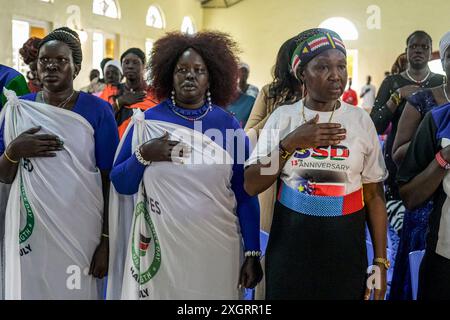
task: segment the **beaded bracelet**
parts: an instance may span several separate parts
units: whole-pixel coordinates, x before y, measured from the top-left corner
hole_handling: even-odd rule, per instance
[[[450,169],[450,163],[447,162],[442,155],[442,154],[440,150],[437,154],[436,152],[435,158],[438,163],[440,167],[446,170]]]
[[[262,253],[261,251],[246,251],[244,254],[245,257],[261,257]]]
[[[151,163],[151,161],[148,161],[143,158],[140,151],[140,146],[138,146],[135,151],[135,155],[137,159],[141,164],[145,166],[149,166]]]

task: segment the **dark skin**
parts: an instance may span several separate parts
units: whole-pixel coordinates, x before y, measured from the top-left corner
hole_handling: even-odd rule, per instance
[[[122,63],[122,67],[126,80],[126,84],[125,93],[117,99],[117,101],[120,107],[128,106],[144,101],[146,94],[146,85],[144,79],[145,66],[141,59],[137,55],[130,53],[123,58]]]
[[[249,71],[245,68],[241,67],[239,70],[239,85],[240,91],[245,93],[247,90],[249,86],[247,82],[248,80],[249,75]]]
[[[406,184],[402,185],[399,189],[401,197],[406,208],[410,210],[414,210],[432,197],[442,182],[447,172],[448,171],[441,167],[435,159],[433,159],[424,171],[423,171]],[[450,162],[450,145],[441,150],[442,157],[448,162]],[[422,187],[426,185],[426,188]]]
[[[427,36],[420,35],[414,35],[409,41],[406,50],[406,54],[408,62],[408,72],[413,79],[418,80],[423,80],[429,71],[428,64],[431,57],[431,43]],[[407,85],[397,90],[402,100],[406,99],[420,88],[418,85]],[[391,98],[386,104],[386,105],[393,114],[398,107]],[[405,71],[400,74],[405,78],[409,79]]]
[[[398,166],[401,164],[405,156],[411,140],[413,137],[422,119],[420,113],[409,103],[407,103],[399,121],[398,128],[392,151],[393,159]],[[435,87],[430,90],[437,104],[438,105],[442,105],[450,102],[445,96],[443,91],[444,89],[449,97],[450,95],[450,83],[448,83],[444,86]],[[444,70],[448,79],[450,75],[450,49],[447,49],[444,54],[443,65]]]
[[[42,46],[39,53],[37,72],[40,80],[43,85],[43,90],[39,94],[48,105],[58,106],[74,93],[73,82],[80,70],[80,66],[73,63],[72,50],[65,43],[58,41],[50,41]],[[6,152],[11,159],[15,161],[19,161],[24,158],[41,158],[56,157],[58,152],[63,149],[63,144],[59,137],[51,134],[38,134],[42,127],[36,127],[28,130],[21,134],[8,145]],[[100,236],[100,240],[91,262],[91,274],[95,277],[102,278],[107,274],[108,263],[109,243],[108,239]],[[0,181],[9,184],[13,183],[17,173],[19,163],[15,164],[6,159],[5,155],[0,156]],[[103,233],[108,234],[108,210],[109,188],[109,171],[101,171],[104,202]],[[68,110],[72,110],[78,97],[76,92],[63,108]]]
[[[306,87],[308,93],[304,102],[310,109],[323,112],[331,112],[345,89],[347,80],[347,67],[345,54],[335,49],[330,49],[313,58],[298,75]],[[337,145],[346,138],[346,130],[338,123],[318,123],[319,115],[298,127],[284,138],[281,142],[282,148],[291,153],[298,149],[305,149],[323,146]],[[387,218],[383,188],[381,183],[363,184],[364,199],[368,218],[368,222],[373,242],[375,256],[379,258],[386,258],[386,240]],[[245,180],[244,189],[251,195],[259,194],[275,183],[288,159],[283,160],[277,148],[268,155],[264,162],[251,165],[245,170]],[[379,300],[383,299],[386,291],[386,272],[385,268],[380,268],[381,274],[381,288],[375,289],[374,299]],[[273,174],[262,174],[262,169],[278,162],[277,172]],[[365,298],[368,299],[367,293],[371,292],[367,288]]]
[[[119,69],[112,65],[110,65],[106,68],[105,77],[105,83],[108,85],[118,86],[121,80],[121,75]]]
[[[100,78],[100,72],[96,69],[92,69],[94,70],[91,70],[89,77],[90,81],[92,81],[97,78],[97,79]]]
[[[189,49],[180,56],[173,73],[173,83],[177,105],[187,109],[196,109],[204,105],[206,93],[209,87],[209,75],[207,67],[203,59],[194,49]],[[177,141],[172,141],[168,139],[168,135],[166,132],[162,137],[150,140],[141,147],[141,154],[145,160],[154,162],[163,161],[172,161],[171,155],[174,149],[180,143]],[[263,273],[258,257],[246,257],[242,267],[241,268],[238,286],[247,288],[253,288],[261,281]],[[181,157],[184,154],[180,153]]]

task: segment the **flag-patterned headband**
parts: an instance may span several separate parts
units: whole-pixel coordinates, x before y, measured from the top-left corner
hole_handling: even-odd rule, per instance
[[[320,28],[311,29],[304,32],[299,35],[300,40],[292,56],[291,63],[291,70],[294,76],[297,77],[297,70],[299,66],[304,66],[317,55],[329,49],[338,49],[346,55],[346,50],[342,40],[338,34],[331,30]]]

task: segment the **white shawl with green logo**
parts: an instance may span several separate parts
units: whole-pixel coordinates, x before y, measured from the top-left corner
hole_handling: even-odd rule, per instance
[[[91,125],[81,115],[44,104],[18,99],[13,92],[7,92],[8,102],[0,115],[0,123],[5,119],[4,137],[6,146],[20,134],[33,127],[42,126],[38,134],[53,134],[59,136],[64,143],[64,149],[53,158],[42,158],[22,159],[8,199],[5,222],[5,299],[100,299],[97,281],[91,276],[87,275],[92,258],[101,234],[103,203],[101,176],[96,165],[94,131]]]
[[[177,164],[170,162],[161,162],[153,163],[146,168],[138,193],[134,196],[121,196],[112,188],[110,198],[110,262],[107,299],[239,299],[241,293],[238,288],[239,272],[242,260],[242,245],[238,219],[235,212],[236,204],[234,193],[231,189],[232,159],[225,150],[200,132],[172,123],[154,120],[145,120],[143,112],[137,111],[133,120],[134,128],[132,150],[143,142],[159,137],[168,131],[170,140],[180,141],[189,146],[192,151],[189,158],[185,158],[184,164]],[[197,158],[201,163],[194,164]],[[119,145],[118,154],[123,146]]]

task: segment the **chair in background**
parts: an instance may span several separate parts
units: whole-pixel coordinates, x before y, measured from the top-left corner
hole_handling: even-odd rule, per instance
[[[409,257],[410,271],[411,278],[412,294],[413,300],[417,300],[418,287],[419,273],[420,265],[424,255],[425,251],[426,250],[420,250],[418,251],[414,251],[409,253]]]

